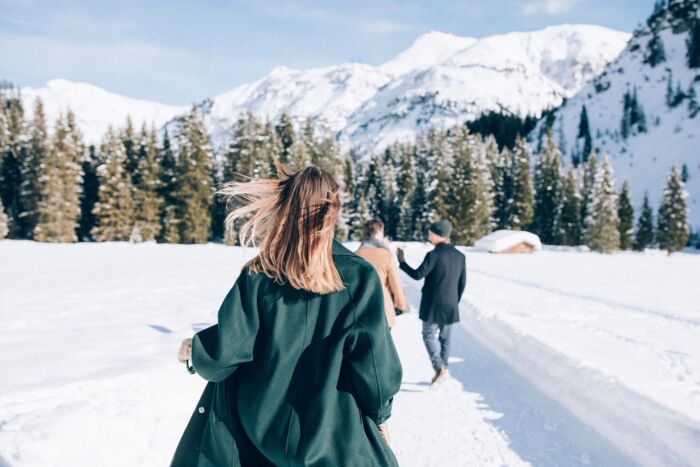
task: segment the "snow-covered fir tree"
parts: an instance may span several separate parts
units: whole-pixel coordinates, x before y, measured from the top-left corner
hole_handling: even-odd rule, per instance
[[[24,210],[21,204],[20,192],[22,183],[22,160],[26,152],[26,131],[23,106],[18,92],[11,89],[5,89],[2,94],[3,134],[4,144],[2,148],[2,160],[0,164],[0,198],[3,202],[8,220],[9,238],[28,238],[30,233],[22,222],[22,214]]]
[[[466,126],[455,127],[451,140],[451,152],[453,156],[452,175],[450,182],[450,191],[448,196],[449,208],[448,219],[453,223],[453,230],[452,237],[457,244],[468,245],[492,231],[494,227],[493,214],[494,208],[493,204],[494,198],[492,188],[491,173],[485,152],[470,134]]]
[[[618,249],[620,245],[619,220],[617,210],[617,194],[615,190],[614,174],[608,157],[605,155],[595,177],[589,209],[585,221],[586,243],[592,250],[600,252],[611,252]]]
[[[634,241],[634,248],[637,250],[642,251],[653,246],[655,242],[655,229],[653,213],[647,192],[645,192],[639,218],[638,218]]]
[[[558,244],[560,240],[560,225],[561,219],[562,197],[561,153],[555,141],[551,129],[547,133],[545,145],[543,152],[539,154],[535,166],[534,183],[535,193],[533,229],[540,237],[544,244]]]
[[[275,127],[276,134],[280,143],[280,150],[278,158],[281,163],[285,164],[289,164],[291,161],[296,138],[293,123],[288,114],[284,113],[280,117],[279,121]]]
[[[625,250],[631,249],[634,235],[634,209],[630,197],[630,193],[628,181],[624,180],[622,188],[618,197],[618,211],[619,225],[620,249]]]
[[[156,132],[154,128],[148,133],[144,125],[139,138],[139,155],[135,178],[136,182],[134,199],[135,205],[135,227],[138,231],[143,241],[153,241],[160,235],[161,227],[160,213],[162,200],[159,195],[160,173],[160,164],[159,151]]]
[[[509,170],[511,159],[510,151],[506,148],[502,151],[500,151],[494,135],[488,135],[484,141],[484,152],[489,168],[491,178],[493,195],[493,203],[494,209],[493,216],[497,228],[502,229],[508,227],[508,204],[511,188],[510,184],[511,180]]]
[[[162,200],[160,215],[161,223],[161,231],[160,240],[167,243],[180,243],[179,222],[179,215],[181,211],[181,201],[177,194],[178,192],[178,165],[176,156],[171,145],[168,130],[164,130],[161,147],[159,195]]]
[[[50,169],[46,166],[52,163],[50,156],[50,146],[43,103],[40,98],[35,101],[33,118],[29,125],[29,131],[30,135],[28,147],[22,161],[22,182],[20,194],[23,211],[21,215],[24,227],[33,235],[37,220],[37,205],[40,195],[39,191],[40,183],[39,178],[42,172],[46,172]]]
[[[97,171],[100,183],[98,194],[98,201],[95,205],[93,210],[96,220],[95,225],[92,230],[92,237],[97,241],[128,241],[132,234],[134,223],[134,215],[133,192],[130,174],[126,171],[126,154],[122,138],[110,128],[101,147],[100,154],[101,163]]]
[[[76,233],[80,212],[80,197],[82,181],[82,145],[73,114],[69,112],[65,118],[61,116],[56,123],[49,154],[39,169],[38,180],[38,199],[36,207],[36,223],[33,236],[35,240],[45,242],[74,242],[78,239]]]
[[[432,220],[429,216],[427,208],[429,201],[428,195],[431,189],[431,181],[429,160],[427,156],[427,144],[424,136],[416,142],[414,151],[415,169],[415,186],[411,196],[411,213],[409,225],[410,236],[405,240],[423,241]]]
[[[384,178],[384,169],[380,156],[375,154],[369,161],[365,169],[361,191],[366,202],[371,218],[375,218],[384,219],[386,210],[386,202]],[[364,218],[361,223],[367,222],[370,219]]]
[[[570,166],[567,170],[562,183],[562,202],[560,226],[560,241],[562,245],[566,245],[573,246],[581,244],[581,230],[582,230],[580,213],[581,205],[581,198],[574,169]]]
[[[212,178],[213,168],[213,158],[204,124],[203,117],[197,108],[193,107],[184,122],[178,141],[179,156],[178,185],[178,194],[181,200],[181,211],[178,216],[179,222],[180,242],[185,243],[205,243],[209,240],[211,231],[211,208],[214,189]]]
[[[592,138],[590,130],[590,125],[586,106],[583,104],[579,120],[579,124],[576,147],[572,159],[574,166],[577,166],[581,163],[585,163],[592,150]]]
[[[533,183],[530,170],[530,162],[531,158],[529,146],[523,137],[518,136],[516,142],[511,162],[510,177],[512,184],[510,199],[508,201],[508,209],[507,224],[510,229],[521,230],[525,228],[531,224],[533,218],[534,208],[534,202]]]
[[[136,186],[138,184],[137,175],[137,171],[139,162],[138,143],[138,138],[131,117],[127,116],[126,124],[122,132],[120,133],[125,152],[126,161],[125,168],[132,178],[132,186]]]
[[[687,199],[688,195],[684,188],[680,172],[674,164],[668,177],[662,201],[659,207],[657,225],[657,239],[660,247],[671,252],[681,250],[687,243],[690,235],[687,219]]]
[[[448,143],[445,133],[435,129],[430,129],[427,133],[425,141],[427,145],[425,154],[427,165],[429,169],[427,176],[429,179],[429,183],[426,188],[426,203],[423,217],[427,225],[441,219],[447,218],[448,214],[447,197],[449,189],[449,176],[450,154]]]
[[[666,62],[666,55],[664,45],[662,40],[658,33],[657,29],[652,30],[652,36],[647,45],[644,61],[644,63],[648,63],[651,67],[655,67],[661,63]]]
[[[594,199],[594,190],[595,178],[598,171],[598,164],[595,152],[593,152],[589,155],[584,168],[583,166],[581,193],[581,212],[580,214],[582,230],[582,239],[587,238],[587,227],[585,221],[588,214],[591,209],[592,200]]]
[[[82,164],[83,184],[80,197],[80,211],[81,211],[77,233],[78,241],[88,241],[92,240],[91,232],[95,224],[94,207],[98,200],[99,184],[97,169],[100,164],[95,146],[91,144],[84,153]]]
[[[383,152],[383,161],[384,171],[383,169],[384,201],[384,216],[383,220],[385,225],[384,231],[386,236],[393,239],[396,238],[398,225],[397,225],[400,214],[400,204],[397,193],[396,159],[399,157],[397,146],[390,146]]]
[[[397,239],[404,240],[411,238],[412,230],[411,199],[415,184],[415,171],[413,157],[414,151],[414,147],[408,144],[404,144],[399,146],[399,157],[396,180],[396,201],[399,213],[397,223]]]

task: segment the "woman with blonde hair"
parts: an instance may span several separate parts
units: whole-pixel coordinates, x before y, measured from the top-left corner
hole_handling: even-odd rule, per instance
[[[260,245],[260,253],[247,263],[218,311],[218,323],[183,341],[177,358],[191,362],[194,371],[209,381],[175,452],[172,466],[216,466],[231,465],[254,466],[373,466],[398,465],[390,449],[384,423],[390,416],[393,396],[399,391],[402,369],[385,319],[382,286],[373,267],[332,239],[340,206],[338,185],[328,172],[312,166],[293,173],[278,165],[279,178],[228,184],[221,192],[240,205],[226,217],[229,228],[237,219],[246,219],[238,235],[244,245]]]

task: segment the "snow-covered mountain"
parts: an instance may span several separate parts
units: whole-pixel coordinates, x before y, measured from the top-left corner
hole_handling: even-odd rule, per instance
[[[449,126],[475,118],[485,111],[509,112],[520,116],[540,115],[542,111],[560,105],[565,98],[575,94],[585,82],[596,76],[623,48],[629,38],[629,34],[589,25],[563,25],[527,33],[513,33],[479,39],[461,39],[463,47],[456,46],[455,38],[432,34],[421,38],[407,51],[380,68],[389,70],[396,68],[404,72],[382,88],[350,117],[350,124],[341,132],[344,139],[371,149],[378,149],[398,139],[410,139],[419,131],[430,126]],[[412,61],[413,55],[420,64],[426,51],[443,48],[442,43],[452,50],[430,65],[411,68],[401,65]]]
[[[644,191],[649,191],[652,203],[658,204],[671,165],[675,163],[680,169],[685,163],[689,172],[686,188],[690,195],[689,205],[692,224],[700,227],[700,158],[700,109],[697,96],[700,92],[700,67],[691,68],[687,59],[691,30],[700,26],[697,22],[700,8],[700,0],[672,0],[669,6],[660,6],[643,27],[639,28],[617,59],[607,65],[603,72],[562,105],[554,114],[553,131],[569,157],[583,153],[584,137],[578,138],[582,111],[585,105],[594,149],[611,155],[618,183],[628,178],[636,207],[640,206]],[[546,122],[541,122],[531,135],[531,139],[536,140]]]
[[[109,92],[99,87],[90,84],[73,82],[62,79],[52,79],[44,87],[32,89],[27,87],[20,90],[26,114],[30,119],[33,113],[34,103],[38,97],[42,100],[48,124],[52,126],[60,114],[65,114],[69,108],[74,112],[79,127],[87,143],[92,144],[99,143],[109,127],[120,128],[125,126],[127,116],[131,117],[132,122],[137,130],[144,122],[147,126],[154,125],[159,128],[173,118],[185,112],[187,107],[166,105],[150,101],[130,98]]]
[[[436,32],[421,35],[413,45],[392,59],[378,66],[354,63],[304,70],[277,67],[261,79],[214,97],[202,105],[215,141],[222,141],[241,112],[250,111],[263,118],[275,119],[285,112],[298,121],[310,117],[336,134],[346,146],[357,145],[374,151],[399,138],[413,138],[416,133],[431,125],[450,125],[474,118],[483,112],[493,110],[536,115],[559,104],[594,76],[623,49],[629,34],[591,25],[563,25],[527,33],[514,33],[477,39]],[[69,105],[78,117],[87,142],[98,142],[108,125],[121,126],[129,113],[137,126],[144,121],[160,125],[182,113],[184,108],[125,98],[93,86],[52,79],[45,88],[22,90],[28,105],[37,95],[43,98],[50,121]]]

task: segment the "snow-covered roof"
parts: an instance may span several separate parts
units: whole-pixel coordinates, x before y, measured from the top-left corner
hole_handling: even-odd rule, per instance
[[[474,247],[479,250],[494,252],[500,252],[513,247],[521,243],[526,243],[532,246],[535,250],[539,250],[543,247],[538,236],[530,232],[523,231],[503,230],[498,230],[476,241]]]

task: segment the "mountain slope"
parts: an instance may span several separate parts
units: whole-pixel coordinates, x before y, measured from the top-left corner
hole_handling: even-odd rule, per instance
[[[700,94],[700,68],[689,68],[687,58],[688,42],[693,18],[697,18],[700,0],[675,0],[668,6],[659,8],[644,26],[637,30],[624,51],[597,77],[585,86],[554,113],[553,130],[568,157],[583,157],[584,137],[578,138],[582,111],[585,105],[594,149],[611,155],[619,184],[625,178],[629,179],[633,197],[639,208],[645,190],[649,191],[652,203],[659,203],[670,165],[675,164],[680,168],[686,163],[689,175],[686,188],[690,194],[689,205],[693,225],[700,226],[700,208],[697,204],[700,194],[700,167],[697,156],[700,145],[700,112],[692,110],[693,94]],[[540,137],[547,122],[541,122],[530,136],[534,140]],[[669,80],[671,84],[671,94],[667,97]]]
[[[528,33],[513,33],[469,41],[466,47],[456,50],[440,62],[425,68],[418,67],[406,73],[378,91],[374,97],[363,104],[350,119],[350,125],[342,132],[343,139],[370,149],[379,149],[397,139],[412,139],[415,134],[428,127],[437,125],[446,127],[475,118],[485,111],[499,111],[520,115],[539,115],[544,110],[557,106],[567,97],[578,91],[585,82],[596,76],[624,47],[630,35],[596,26],[582,25],[562,25]]]
[[[109,127],[120,128],[124,127],[127,117],[130,116],[134,125],[137,129],[143,124],[154,125],[158,128],[176,116],[185,112],[187,107],[166,105],[150,101],[130,98],[116,94],[90,84],[73,82],[61,79],[55,79],[47,82],[45,87],[33,89],[28,87],[20,90],[26,114],[31,118],[35,100],[39,97],[43,102],[48,123],[52,126],[60,114],[65,114],[69,108],[75,113],[76,120],[87,144],[98,144]]]

